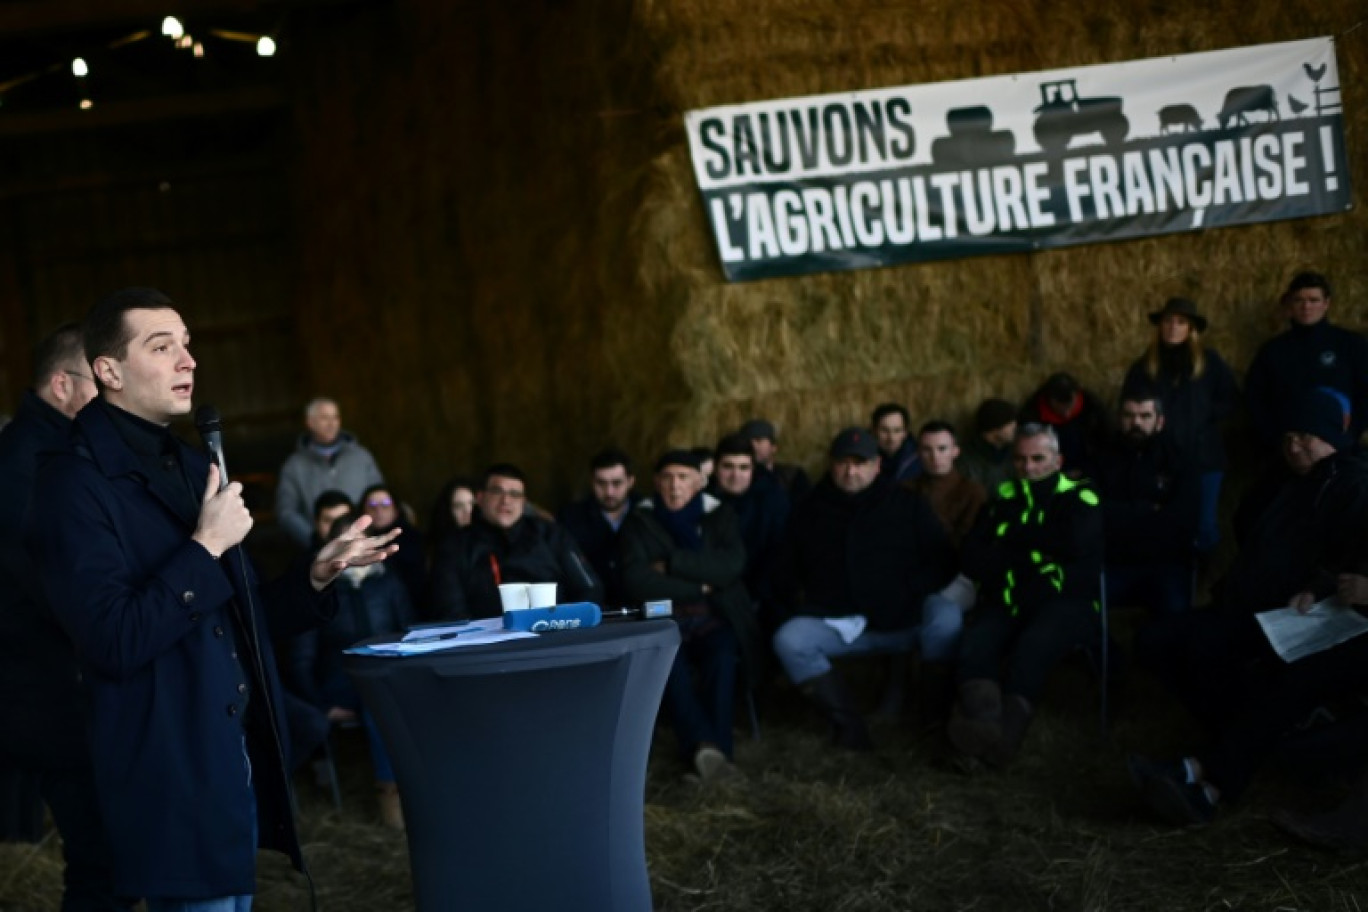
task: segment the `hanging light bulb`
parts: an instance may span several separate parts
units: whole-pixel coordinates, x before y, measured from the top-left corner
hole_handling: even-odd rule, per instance
[[[273,57],[277,48],[276,43],[273,38],[267,35],[263,35],[256,41],[256,50],[259,56],[264,57]]]
[[[194,43],[193,39],[190,35],[184,34],[176,39],[175,46],[180,49],[192,48]]]
[[[88,98],[82,98],[79,103],[79,108],[82,110],[89,110],[93,105],[93,101]]]
[[[195,42],[193,45],[193,55],[197,58],[202,58],[204,55],[204,48],[203,44],[199,42]]]
[[[184,33],[184,28],[181,22],[175,16],[168,16],[163,19],[161,29],[161,33],[165,36],[175,39],[181,38]]]
[[[86,63],[83,59],[78,57],[73,60],[71,66],[72,72],[75,77],[82,78],[88,75],[88,67]]]

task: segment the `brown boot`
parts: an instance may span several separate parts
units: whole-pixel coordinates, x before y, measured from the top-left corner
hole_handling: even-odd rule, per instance
[[[404,830],[405,825],[400,795],[395,782],[376,782],[377,794],[381,823],[388,828],[398,830]]]
[[[1001,738],[995,747],[983,758],[993,765],[1000,768],[1008,766],[1016,756],[1033,715],[1031,704],[1025,698],[1015,694],[1009,694],[1002,699],[1002,717]]]
[[[1003,707],[1000,687],[996,681],[989,679],[970,679],[959,686],[959,698],[952,712],[947,729],[947,734],[952,745],[960,752],[971,757],[982,759],[1000,743],[1003,732]]]

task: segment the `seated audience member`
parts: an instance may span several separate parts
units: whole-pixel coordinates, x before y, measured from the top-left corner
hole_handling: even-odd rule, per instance
[[[986,492],[995,492],[1000,484],[1014,477],[1012,453],[1018,407],[1002,399],[987,399],[980,403],[975,414],[975,436],[964,445],[957,466],[961,473],[982,485]]]
[[[1364,517],[1368,515],[1368,457],[1349,449],[1348,419],[1336,392],[1316,389],[1303,393],[1284,420],[1283,453],[1289,472],[1268,496],[1261,496],[1246,529],[1237,528],[1240,549],[1230,569],[1217,588],[1215,610],[1176,617],[1167,631],[1179,657],[1159,667],[1206,729],[1207,745],[1173,763],[1155,763],[1137,755],[1130,758],[1130,769],[1148,804],[1159,817],[1178,826],[1211,822],[1220,803],[1238,799],[1265,758],[1318,707],[1329,699],[1368,688],[1368,638],[1359,637],[1288,664],[1275,656],[1254,613],[1288,605],[1304,611],[1331,594],[1360,611],[1368,606],[1368,585],[1363,576],[1365,547]]]
[[[433,504],[428,527],[428,548],[435,551],[440,542],[468,527],[472,521],[475,505],[475,495],[478,485],[475,480],[462,476],[456,476],[445,484]]]
[[[745,552],[733,510],[704,492],[696,456],[686,450],[670,450],[655,463],[655,496],[643,500],[628,514],[620,533],[623,591],[633,601],[670,599],[682,641],[667,680],[664,698],[682,757],[705,781],[735,775],[732,732],[738,658],[745,662],[753,653],[755,618],[743,580]]]
[[[619,607],[625,603],[621,587],[618,537],[623,522],[629,511],[641,498],[632,491],[635,483],[630,457],[617,448],[608,448],[595,455],[590,462],[591,495],[563,507],[558,517],[559,524],[570,534],[589,561],[604,586],[606,606]]]
[[[1108,412],[1098,397],[1082,387],[1071,374],[1060,372],[1052,375],[1026,400],[1019,417],[1021,421],[1043,424],[1052,428],[1058,441],[1066,474],[1073,479],[1090,477],[1094,467],[1094,457],[1109,442],[1111,430]]]
[[[330,489],[341,490],[356,502],[367,486],[380,483],[384,480],[370,452],[342,429],[339,408],[334,399],[316,398],[305,409],[306,432],[300,437],[296,451],[286,460],[280,471],[276,496],[276,517],[279,524],[301,548],[310,546],[312,528],[309,511],[319,494]]]
[[[1171,297],[1161,310],[1149,313],[1149,322],[1155,326],[1155,334],[1146,354],[1132,364],[1123,383],[1123,389],[1153,387],[1161,405],[1166,435],[1200,479],[1200,510],[1196,548],[1209,553],[1219,541],[1218,506],[1226,459],[1221,424],[1233,415],[1238,405],[1238,389],[1233,373],[1218,353],[1201,341],[1208,323],[1191,300]]]
[[[717,468],[707,492],[732,508],[736,515],[747,556],[744,580],[753,602],[757,605],[758,619],[768,635],[775,629],[772,609],[771,567],[790,512],[788,497],[776,478],[769,472],[757,471],[751,441],[741,434],[730,434],[720,441],[715,452]]]
[[[957,468],[960,450],[953,426],[943,421],[932,421],[923,425],[917,436],[917,446],[923,474],[905,484],[909,489],[927,499],[954,546],[958,547],[975,522],[979,511],[987,500],[987,492],[981,484],[963,475]]]
[[[1096,478],[1097,491],[1101,498],[1105,539],[1107,599],[1109,604],[1141,604],[1159,614],[1180,613],[1190,607],[1192,567],[1200,504],[1200,479],[1191,462],[1178,451],[1167,432],[1162,402],[1153,389],[1135,388],[1123,392],[1119,412],[1119,432],[1112,446],[1100,453]]]
[[[423,537],[406,515],[404,507],[387,484],[369,486],[363,493],[359,505],[360,511],[372,518],[371,535],[382,534],[398,526],[403,529],[402,536],[406,546],[388,561],[390,572],[397,572],[406,588],[411,604],[421,612],[426,604],[428,589],[427,552]]]
[[[1001,484],[964,543],[961,558],[962,571],[979,585],[975,616],[962,637],[958,668],[959,698],[947,729],[952,745],[964,754],[999,767],[1011,762],[1019,748],[1050,670],[1071,651],[1099,643],[1098,601],[1102,562],[1102,521],[1098,498],[1086,485],[1065,476],[1058,441],[1051,427],[1036,422],[1019,425],[1013,449],[1018,479]]]
[[[880,454],[880,476],[886,480],[896,482],[910,480],[920,474],[922,469],[918,455],[916,440],[910,436],[910,418],[906,407],[896,403],[882,403],[871,412],[870,429],[875,436]]]
[[[1349,446],[1356,444],[1368,420],[1368,341],[1362,334],[1331,324],[1327,316],[1332,299],[1329,280],[1319,273],[1301,272],[1292,279],[1282,299],[1290,321],[1287,330],[1264,343],[1255,356],[1246,375],[1246,399],[1254,428],[1269,452],[1277,452],[1281,436],[1280,420],[1307,390],[1325,386],[1342,394],[1350,404]]]
[[[344,569],[336,584],[338,607],[335,617],[324,626],[296,637],[292,644],[293,691],[326,714],[328,721],[338,723],[360,718],[366,730],[374,771],[381,818],[385,825],[398,830],[404,827],[402,809],[392,767],[374,722],[342,665],[342,651],[361,641],[381,634],[402,632],[416,620],[405,586],[398,576],[382,563]],[[360,514],[348,513],[333,522],[328,540],[345,533]]]
[[[787,494],[791,504],[796,504],[811,488],[811,483],[805,471],[799,465],[778,462],[776,458],[779,446],[774,425],[767,420],[755,418],[748,421],[740,428],[739,433],[751,441],[758,466],[773,474]]]
[[[850,427],[836,436],[829,449],[830,471],[794,510],[774,568],[775,601],[790,615],[773,637],[774,650],[790,679],[823,711],[832,727],[834,743],[853,750],[866,750],[873,746],[853,694],[831,664],[832,657],[921,651],[923,713],[934,714],[948,687],[949,669],[963,620],[959,606],[935,595],[954,575],[954,561],[949,539],[925,500],[880,475],[879,450],[870,431]]]
[[[312,512],[313,522],[309,551],[310,555],[315,554],[327,541],[334,521],[342,516],[352,513],[356,506],[344,491],[326,490],[315,499]]]
[[[432,569],[432,600],[437,617],[459,619],[497,617],[503,612],[497,585],[504,583],[558,583],[557,602],[563,604],[584,601],[602,603],[603,585],[568,533],[553,521],[525,510],[527,496],[523,472],[515,466],[505,463],[488,468],[476,496],[477,509],[470,527],[461,535],[448,538],[439,545]]]

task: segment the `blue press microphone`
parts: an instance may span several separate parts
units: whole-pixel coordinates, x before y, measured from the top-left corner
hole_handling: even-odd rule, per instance
[[[594,627],[601,622],[602,614],[599,606],[589,601],[556,605],[544,608],[530,608],[503,612],[504,629],[536,633]]]

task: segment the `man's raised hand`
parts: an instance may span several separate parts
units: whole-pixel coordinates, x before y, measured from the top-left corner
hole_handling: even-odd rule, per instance
[[[320,591],[329,584],[348,566],[366,566],[383,560],[398,551],[399,546],[392,543],[403,529],[397,527],[382,535],[376,536],[367,535],[365,531],[373,522],[370,516],[361,516],[341,535],[329,542],[319,551],[310,569],[310,579],[314,589]]]

